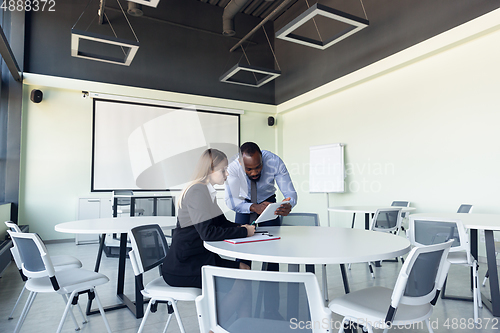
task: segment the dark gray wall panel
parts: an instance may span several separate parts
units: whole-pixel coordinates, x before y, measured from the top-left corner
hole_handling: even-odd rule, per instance
[[[17,221],[19,194],[20,164],[21,146],[21,125],[22,99],[23,87],[21,82],[15,81],[2,58],[0,63],[1,67],[0,74],[1,78],[0,97],[0,202],[9,202],[13,204],[11,215],[12,221]],[[24,37],[25,16],[23,11],[2,11],[0,14],[0,23],[3,29],[20,70],[23,71]]]
[[[221,36],[223,9],[193,0],[162,0],[157,9],[143,6],[144,15],[154,19],[142,17],[128,17],[140,41],[140,48],[135,58],[129,67],[72,57],[70,51],[71,29],[86,6],[87,1],[59,0],[56,4],[56,12],[30,12],[27,16],[27,33],[26,72],[154,89],[254,102],[274,104],[274,82],[259,88],[246,87],[219,82],[219,77],[236,63],[242,55],[241,51],[230,53],[229,50],[238,40]],[[258,43],[248,47],[247,54],[252,65],[274,68],[273,57],[264,35],[261,31],[252,38]],[[115,10],[107,10],[107,14],[118,36],[122,38],[133,39],[133,35],[127,25],[123,15]],[[242,37],[258,23],[260,19],[238,13],[235,23],[237,36]],[[98,1],[94,0],[75,28],[85,30],[95,16]],[[158,20],[166,20],[219,33],[220,35],[209,34],[163,23]],[[99,26],[94,22],[88,30],[113,36],[108,24]],[[119,8],[115,0],[107,0],[109,7]],[[126,1],[121,1],[122,5],[126,7]]]
[[[492,0],[363,0],[370,26],[323,51],[294,43],[277,39],[275,43],[277,56],[283,73],[276,81],[276,104],[281,103],[389,56],[400,51],[500,7],[500,1]],[[349,0],[316,1],[309,0],[310,5],[316,2],[324,4],[330,3],[332,7],[360,17],[364,18],[363,10],[359,1]],[[279,20],[287,16],[286,12]]]

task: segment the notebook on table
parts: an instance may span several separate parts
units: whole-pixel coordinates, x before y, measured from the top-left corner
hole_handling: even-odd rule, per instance
[[[258,242],[281,239],[280,238],[279,236],[271,236],[268,234],[255,234],[252,236],[243,238],[231,239],[227,239],[223,241],[233,244],[238,244],[247,243]]]

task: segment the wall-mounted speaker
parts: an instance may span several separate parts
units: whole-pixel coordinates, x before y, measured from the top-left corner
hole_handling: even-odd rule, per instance
[[[42,101],[43,97],[43,93],[42,91],[37,89],[33,89],[31,92],[30,96],[30,100],[35,103],[39,103]]]
[[[269,117],[268,118],[268,126],[274,126],[275,122],[275,118],[271,116]]]

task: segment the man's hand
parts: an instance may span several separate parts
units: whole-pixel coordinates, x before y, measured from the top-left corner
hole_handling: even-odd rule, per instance
[[[253,212],[257,213],[258,215],[262,214],[262,213],[265,209],[270,203],[270,202],[265,201],[259,204],[252,204],[250,207],[250,211]]]
[[[291,204],[289,202],[292,199],[289,197],[283,200],[284,201],[288,201],[288,202],[281,205],[275,212],[275,215],[287,216],[290,212],[292,208]]]
[[[249,236],[253,236],[255,232],[255,225],[251,225],[245,224],[241,226],[247,229],[247,237]]]

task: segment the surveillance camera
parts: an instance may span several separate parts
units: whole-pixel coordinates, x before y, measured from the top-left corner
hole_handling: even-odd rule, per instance
[[[89,92],[87,91],[82,91],[83,96],[81,97],[86,98],[89,96]]]

